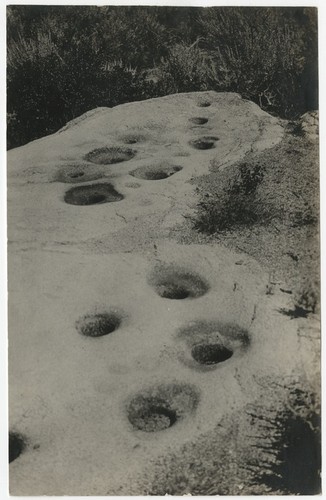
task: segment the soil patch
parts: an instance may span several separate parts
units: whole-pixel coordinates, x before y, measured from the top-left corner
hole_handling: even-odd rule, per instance
[[[188,223],[189,231],[184,227],[182,242],[221,243],[233,250],[249,254],[265,267],[271,270],[271,282],[283,282],[282,287],[292,292],[294,317],[303,309],[317,314],[320,302],[319,251],[319,184],[318,145],[305,138],[292,134],[290,128],[280,144],[261,153],[249,153],[244,160],[248,167],[246,175],[240,174],[245,162],[232,165],[225,169],[219,167],[219,159],[211,160],[211,174],[192,180],[201,199],[195,218]],[[234,187],[238,187],[238,192],[234,193]]]
[[[148,471],[149,486],[145,494],[152,495],[166,495],[181,496],[190,494],[194,496],[219,495],[235,496],[278,495],[314,495],[320,493],[321,481],[320,475],[321,463],[319,450],[320,444],[319,422],[320,418],[320,405],[316,404],[309,388],[300,382],[278,379],[260,379],[261,388],[256,400],[245,407],[224,416],[214,430],[200,436],[184,445],[181,450],[158,459],[156,466]],[[306,389],[299,388],[298,383]],[[288,388],[284,385],[289,382]]]

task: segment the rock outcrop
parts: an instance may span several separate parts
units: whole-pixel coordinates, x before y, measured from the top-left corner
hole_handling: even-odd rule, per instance
[[[287,299],[282,293],[266,294],[268,273],[246,254],[235,254],[218,245],[178,245],[172,237],[186,216],[191,216],[197,201],[194,187],[188,181],[209,171],[212,159],[216,168],[226,168],[250,151],[263,151],[282,140],[283,129],[278,120],[235,94],[205,92],[176,95],[123,105],[112,109],[101,108],[83,116],[55,134],[33,142],[8,153],[9,343],[10,426],[15,451],[10,468],[10,490],[13,495],[78,495],[147,494],[154,490],[149,477],[164,476],[169,458],[209,435],[227,415],[238,415],[264,391],[258,381],[284,379],[302,370],[296,322],[279,314]],[[207,469],[211,475],[214,456],[207,445],[194,449],[206,455],[196,460],[211,460]],[[177,462],[179,468],[189,468],[193,456],[188,452]],[[236,480],[230,467],[230,482]]]

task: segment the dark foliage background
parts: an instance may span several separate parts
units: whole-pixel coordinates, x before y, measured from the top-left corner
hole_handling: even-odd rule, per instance
[[[68,121],[97,106],[109,106],[179,92],[206,90],[234,91],[255,102],[270,113],[292,119],[306,111],[317,108],[317,10],[313,8],[191,8],[187,7],[57,6],[15,5],[7,7],[7,49],[8,149],[13,148],[57,130]]]

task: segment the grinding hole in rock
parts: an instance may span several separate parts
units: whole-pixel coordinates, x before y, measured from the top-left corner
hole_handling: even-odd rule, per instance
[[[83,318],[76,322],[76,328],[79,333],[85,336],[94,337],[99,337],[107,335],[113,332],[120,326],[121,322],[121,315],[115,312],[110,312],[108,313],[101,313],[89,315],[84,316]]]
[[[118,147],[105,147],[101,148],[98,148],[92,151],[85,155],[84,159],[87,161],[98,164],[103,165],[118,163],[132,159],[136,153],[134,150],[128,148]]]
[[[208,118],[200,117],[193,117],[189,119],[189,121],[197,125],[202,125],[207,123],[208,122]]]
[[[131,134],[123,137],[122,140],[125,144],[135,144],[139,142],[143,142],[146,139],[144,135],[138,134]]]
[[[190,145],[196,149],[203,150],[211,149],[215,147],[215,142],[220,139],[219,138],[215,136],[206,136],[201,138],[192,140],[190,141]]]
[[[177,300],[181,300],[189,297],[190,296],[190,292],[189,287],[172,283],[166,282],[165,284],[164,282],[160,284],[159,293],[160,297],[167,298]]]
[[[13,432],[9,432],[9,463],[10,463],[18,458],[24,449],[25,447],[25,442],[23,436],[17,433]]]
[[[126,408],[128,419],[135,430],[139,430],[145,432],[157,432],[165,430],[171,427],[187,415],[193,412],[198,404],[199,398],[199,393],[194,387],[187,384],[168,384],[151,388],[133,397]]]
[[[211,106],[211,102],[210,101],[206,101],[206,100],[204,101],[199,101],[197,105],[200,107],[207,107]]]
[[[107,183],[103,183],[99,184],[93,184],[80,186],[72,188],[65,193],[64,200],[68,204],[85,206],[119,201],[123,199],[123,195],[117,192],[111,184]]]
[[[134,428],[147,432],[154,432],[163,430],[168,428],[175,424],[177,420],[177,416],[176,411],[171,409],[166,401],[156,398],[149,398],[143,401],[143,407],[134,413],[129,419]]]
[[[178,300],[181,300],[189,298],[196,298],[202,296],[209,290],[209,286],[208,282],[196,274],[180,267],[171,265],[163,266],[165,265],[160,265],[155,268],[149,279],[149,284],[154,287],[157,294],[163,298]]]
[[[232,350],[228,349],[224,345],[217,343],[219,344],[200,344],[193,346],[191,352],[192,358],[200,364],[207,365],[212,365],[220,363],[227,360],[232,357],[233,353]]]
[[[222,345],[234,352],[236,349],[249,347],[250,341],[248,331],[235,323],[227,323],[214,320],[210,321],[202,320],[195,320],[180,328],[177,333],[178,338],[185,341],[191,349],[194,345],[215,344]]]
[[[63,166],[55,173],[54,178],[54,182],[70,183],[74,183],[85,182],[95,180],[100,178],[103,176],[102,171],[94,170],[99,167],[91,166],[84,164],[69,164]]]
[[[227,361],[233,356],[238,357],[244,355],[250,344],[250,340],[248,331],[237,324],[224,322],[213,320],[209,321],[205,320],[195,320],[178,329],[177,333],[176,340],[182,341],[178,356],[180,361],[190,368],[202,371],[209,371],[214,368],[220,363]],[[184,348],[183,343],[188,347]]]
[[[169,177],[182,170],[182,167],[178,166],[170,166],[150,166],[140,167],[129,174],[137,178],[148,180],[158,180],[165,179]]]

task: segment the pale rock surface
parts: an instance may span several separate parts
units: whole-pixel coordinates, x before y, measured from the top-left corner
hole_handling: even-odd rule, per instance
[[[100,108],[84,115],[56,133],[9,152],[8,157],[9,341],[10,429],[26,437],[26,449],[10,466],[10,489],[12,495],[96,495],[145,493],[141,486],[144,471],[160,457],[177,451],[183,445],[210,431],[228,413],[238,411],[256,396],[256,376],[289,376],[301,363],[296,322],[279,314],[278,309],[287,305],[285,294],[266,295],[268,273],[246,255],[235,254],[218,245],[179,245],[171,237],[171,231],[192,212],[198,200],[189,179],[208,172],[213,159],[222,169],[244,157],[248,151],[261,151],[278,143],[284,132],[277,120],[235,94],[205,92],[175,95],[122,105],[112,109]],[[247,343],[240,339],[230,340],[235,352],[227,361],[208,367],[197,364],[191,359],[189,347],[179,331],[209,322],[236,325],[247,333]],[[172,427],[156,432],[137,430],[128,419],[127,408],[133,396],[152,389],[160,394],[163,386],[181,388],[175,403],[185,414]],[[71,187],[109,182],[124,198],[119,201],[82,206],[65,203],[65,194]],[[113,333],[99,337],[82,336],[77,330],[85,315],[113,311],[120,315],[121,324]],[[208,286],[200,296],[176,300],[161,297],[155,289],[158,280],[178,279],[180,268],[196,294],[199,278]],[[90,162],[84,157],[97,148],[114,147],[133,149],[135,156],[127,161],[108,165]],[[148,180],[130,175],[136,168],[157,166],[182,168],[161,180]],[[207,150],[195,149],[190,142],[203,136],[214,136],[213,147]],[[188,386],[194,409],[188,412],[183,391]],[[75,167],[82,175],[60,183]],[[198,125],[188,120],[195,117],[209,118],[206,124]]]

